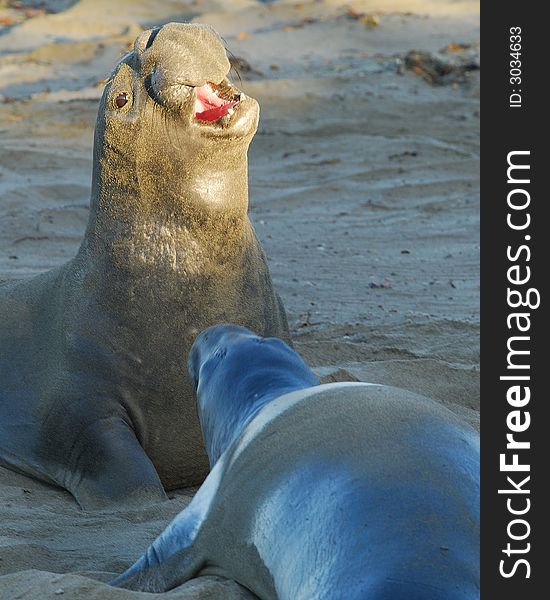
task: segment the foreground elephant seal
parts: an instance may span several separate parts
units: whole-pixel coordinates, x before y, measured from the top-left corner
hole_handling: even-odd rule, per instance
[[[355,383],[318,384],[316,378],[296,353],[279,340],[261,338],[238,326],[215,326],[200,335],[192,348],[188,365],[196,385],[200,420],[213,469],[188,507],[182,511],[138,561],[112,584],[142,591],[165,591],[199,575],[216,574],[238,581],[263,600],[468,600],[479,597],[479,450],[477,433],[445,408],[429,399],[392,387]]]
[[[96,129],[90,220],[78,255],[64,266],[31,279],[0,285],[0,462],[9,467],[68,489],[83,507],[95,507],[124,499],[140,501],[164,496],[163,487],[170,488],[199,483],[208,471],[191,385],[185,370],[186,357],[195,335],[210,325],[231,320],[266,335],[288,338],[285,314],[272,285],[265,258],[247,216],[247,148],[258,126],[258,102],[241,94],[225,80],[230,66],[218,36],[203,25],[171,24],[142,34],[112,74],[101,101]]]

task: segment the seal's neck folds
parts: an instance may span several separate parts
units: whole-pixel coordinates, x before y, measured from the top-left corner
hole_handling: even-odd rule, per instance
[[[218,140],[213,141],[222,147],[208,150],[195,143],[190,143],[184,151],[169,145],[171,138],[153,160],[139,149],[120,151],[108,138],[107,132],[102,140],[100,131],[96,138],[91,204],[91,218],[95,225],[105,227],[101,217],[107,214],[109,224],[114,220],[126,224],[147,221],[170,225],[175,224],[200,231],[203,227],[220,218],[245,219],[248,208],[248,169],[246,148],[229,148]]]

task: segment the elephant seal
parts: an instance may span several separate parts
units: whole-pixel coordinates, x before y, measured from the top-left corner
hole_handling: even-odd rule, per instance
[[[418,395],[388,386],[359,383],[320,384],[298,355],[278,339],[264,339],[238,326],[217,326],[202,333],[193,344],[189,359],[189,371],[197,387],[198,412],[213,469],[187,508],[180,513],[137,562],[111,584],[129,589],[158,592],[171,589],[192,577],[213,574],[236,580],[263,600],[468,600],[479,597],[479,439],[477,433],[440,404]]]
[[[257,128],[259,109],[257,102],[238,91],[226,80],[230,67],[221,39],[207,26],[173,23],[140,34],[132,51],[120,60],[103,92],[95,133],[91,209],[85,236],[76,257],[61,267],[32,278],[0,285],[0,462],[5,466],[67,489],[83,508],[101,507],[117,501],[139,502],[166,497],[163,490],[200,483],[209,471],[197,417],[192,384],[186,373],[186,357],[196,334],[212,324],[234,321],[261,334],[289,338],[283,306],[273,288],[266,260],[248,217],[247,149]]]

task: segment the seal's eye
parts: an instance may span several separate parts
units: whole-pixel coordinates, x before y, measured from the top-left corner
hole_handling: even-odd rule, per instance
[[[128,103],[129,99],[129,94],[126,92],[121,92],[116,96],[115,100],[115,104],[117,108],[121,108],[125,106]]]

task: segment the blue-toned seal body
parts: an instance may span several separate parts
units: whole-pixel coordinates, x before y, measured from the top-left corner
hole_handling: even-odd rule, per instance
[[[261,408],[280,396],[290,392],[318,385],[319,380],[299,355],[280,339],[257,336],[245,328],[233,325],[211,327],[199,335],[192,347],[188,361],[189,374],[196,387],[199,418],[211,467],[215,465],[221,454],[240,433]]]
[[[397,388],[357,383],[316,384],[315,377],[297,354],[278,340],[260,338],[236,326],[218,326],[202,332],[193,346],[189,361],[190,374],[197,387],[198,411],[213,470],[189,506],[181,512],[134,566],[112,583],[145,591],[168,590],[195,576],[215,574],[234,579],[265,600],[470,600],[479,597],[479,450],[477,433],[438,403]]]

